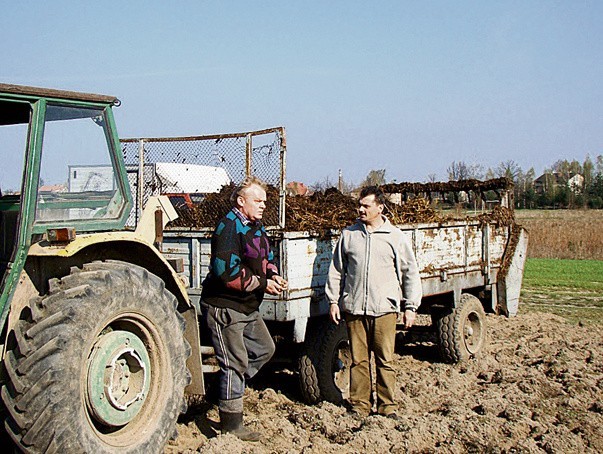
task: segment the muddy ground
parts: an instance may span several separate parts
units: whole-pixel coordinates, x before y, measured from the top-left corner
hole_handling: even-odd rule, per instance
[[[196,452],[219,453],[327,453],[362,452],[376,453],[399,452],[535,452],[560,453],[603,452],[603,327],[599,325],[575,326],[554,315],[538,313],[520,315],[510,319],[489,314],[489,346],[484,355],[465,364],[449,365],[440,362],[436,348],[429,337],[414,338],[400,343],[396,356],[399,422],[375,415],[360,419],[348,414],[342,407],[327,403],[311,406],[301,403],[295,375],[291,371],[268,367],[250,386],[245,395],[245,415],[248,425],[264,434],[260,443],[241,442],[232,435],[220,435],[215,428],[218,418],[215,399],[210,396],[208,400],[190,409],[178,424],[178,438],[167,446],[166,453]]]

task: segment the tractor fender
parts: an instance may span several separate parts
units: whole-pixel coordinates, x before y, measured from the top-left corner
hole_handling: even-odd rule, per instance
[[[198,315],[188,296],[184,278],[180,277],[157,248],[136,232],[105,232],[99,233],[79,235],[72,241],[66,244],[54,244],[44,241],[31,245],[27,261],[14,295],[8,322],[9,329],[14,324],[23,306],[27,304],[32,296],[47,293],[49,279],[60,278],[69,274],[71,267],[81,267],[86,263],[101,260],[117,260],[140,266],[162,279],[166,287],[178,300],[177,310],[186,320],[185,336],[192,349],[191,354],[187,361],[188,368],[192,375],[192,380],[185,390],[187,394],[204,395]]]
[[[28,259],[34,258],[40,261],[54,262],[59,261],[72,266],[76,266],[94,260],[117,259],[144,267],[164,280],[167,288],[176,296],[180,305],[191,306],[186,289],[185,281],[179,276],[159,250],[136,232],[105,232],[79,235],[73,240],[68,243],[60,244],[52,244],[47,241],[42,241],[32,245],[29,250]]]

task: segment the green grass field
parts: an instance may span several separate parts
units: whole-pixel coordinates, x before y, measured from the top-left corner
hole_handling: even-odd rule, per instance
[[[531,258],[526,261],[521,297],[520,310],[528,312],[547,312],[557,314],[575,323],[603,323],[603,261],[593,260],[547,259]]]

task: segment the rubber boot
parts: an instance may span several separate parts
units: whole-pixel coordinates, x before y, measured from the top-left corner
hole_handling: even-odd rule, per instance
[[[221,433],[231,433],[241,440],[255,442],[259,441],[261,436],[259,432],[250,431],[243,423],[243,413],[233,413],[220,411]]]

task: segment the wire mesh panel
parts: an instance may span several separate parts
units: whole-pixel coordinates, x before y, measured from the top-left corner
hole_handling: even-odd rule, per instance
[[[179,214],[179,219],[171,223],[167,228],[189,229],[214,228],[217,221],[232,207],[229,198],[234,186],[250,175],[256,176],[268,184],[268,202],[263,221],[266,226],[284,226],[285,196],[285,164],[286,144],[284,128],[280,127],[258,131],[206,136],[167,138],[134,138],[120,140],[132,191],[136,199],[128,225],[134,227],[149,197],[155,195],[167,195]]]

